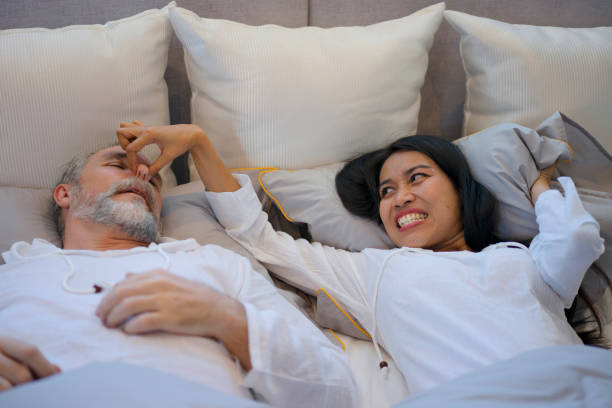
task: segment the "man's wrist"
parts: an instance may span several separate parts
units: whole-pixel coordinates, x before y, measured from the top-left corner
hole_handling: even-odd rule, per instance
[[[220,312],[218,319],[219,324],[215,337],[223,343],[230,352],[238,358],[245,369],[250,371],[251,365],[249,350],[248,327],[246,309],[240,302],[227,296],[219,305],[218,309]]]

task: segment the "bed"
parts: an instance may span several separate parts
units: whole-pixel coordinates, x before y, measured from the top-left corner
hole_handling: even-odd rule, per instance
[[[599,222],[607,250],[588,272],[576,304],[575,319],[589,318],[596,309],[598,318],[580,329],[596,329],[612,340],[612,150],[612,8],[606,0],[515,2],[464,0],[449,1],[289,0],[223,0],[166,2],[151,0],[102,2],[66,0],[8,0],[0,11],[0,146],[0,253],[14,242],[38,237],[58,242],[46,212],[50,192],[63,164],[73,156],[112,144],[118,123],[138,119],[147,124],[196,123],[205,130],[229,166],[252,177],[274,226],[289,233],[353,250],[392,245],[376,226],[348,216],[334,194],[333,178],[342,161],[411,133],[433,134],[455,141],[465,153],[476,176],[504,200],[496,233],[508,239],[527,242],[534,236],[534,213],[526,197],[539,168],[560,159],[559,174],[573,176],[587,208]],[[276,279],[224,232],[201,197],[202,186],[186,155],[164,170],[164,234],[178,239],[194,237],[200,242],[226,246],[250,258],[256,270],[274,280],[281,292],[323,329],[332,342],[345,349],[356,374],[361,407],[438,405],[443,403],[431,398],[453,395],[444,406],[470,401],[459,389],[476,399],[478,378],[458,379],[468,385],[445,384],[426,396],[413,398],[397,369],[385,380],[372,368],[378,365],[367,331],[323,290],[306,295]],[[562,379],[565,384],[583,383],[549,402],[562,404],[577,395],[592,397],[596,407],[612,404],[611,377],[608,351],[595,360],[569,348],[561,365],[542,368],[542,376],[583,364],[585,369]],[[517,391],[530,380],[511,382],[530,360],[519,357],[511,366],[494,367],[481,375]],[[507,394],[507,404],[537,400],[537,393]],[[588,382],[596,374],[605,380]],[[154,147],[146,153],[155,158]]]

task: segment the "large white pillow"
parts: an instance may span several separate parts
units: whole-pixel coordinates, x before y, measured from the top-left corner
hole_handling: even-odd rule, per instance
[[[167,13],[172,3],[165,8],[148,10],[134,16],[100,25],[77,25],[54,29],[34,28],[1,30],[0,35],[0,178],[0,185],[39,188],[52,187],[60,174],[60,167],[77,153],[93,152],[116,142],[115,130],[122,121],[129,122],[138,119],[147,124],[168,124],[169,118],[167,85],[164,80],[171,30]],[[169,167],[162,172],[166,187],[177,184]],[[145,153],[150,157],[155,154],[155,147]]]
[[[463,134],[468,135],[502,122],[512,122],[534,128],[553,111],[560,110],[584,126],[608,151],[612,151],[612,27],[576,28],[546,27],[512,24],[452,11],[445,11],[445,18],[461,35],[461,53],[467,79],[467,93],[464,110],[465,116]]]
[[[201,18],[188,10],[176,8],[169,13],[175,31],[185,49],[185,60],[192,92],[191,112],[193,122],[204,129],[228,167],[261,166],[275,166],[283,168],[303,168],[336,162],[387,144],[398,137],[416,132],[421,90],[428,63],[428,53],[441,20],[444,4],[438,3],[406,17],[363,27],[340,27],[325,29],[316,27],[286,28],[274,25],[251,26],[231,21]]]

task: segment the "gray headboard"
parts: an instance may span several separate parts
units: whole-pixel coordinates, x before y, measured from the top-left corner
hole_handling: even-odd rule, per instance
[[[291,27],[310,25],[325,27],[348,25],[364,25],[407,15],[437,1],[433,0],[177,0],[178,5],[205,17],[229,19],[255,25],[270,23]],[[463,103],[465,95],[465,78],[459,54],[459,35],[444,21],[437,34],[431,51],[428,71],[422,93],[422,105],[419,120],[419,132],[454,139],[460,135],[463,117]],[[513,23],[575,27],[608,26],[612,24],[612,2],[608,0],[446,0],[446,8]],[[101,23],[131,15],[147,9],[165,6],[170,0],[2,0],[0,11],[0,29],[42,26],[52,28],[75,24]],[[190,93],[183,61],[183,51],[175,37],[171,46],[166,76],[169,92],[171,123],[190,123],[189,101]],[[179,175],[180,181],[187,181]]]

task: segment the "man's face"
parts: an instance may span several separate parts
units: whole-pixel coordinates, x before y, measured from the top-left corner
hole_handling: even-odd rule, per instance
[[[72,186],[71,203],[69,212],[72,216],[112,226],[116,226],[132,237],[144,241],[154,241],[157,237],[161,208],[161,197],[160,193],[161,179],[157,174],[148,182],[138,179],[128,166],[126,154],[118,145],[100,151],[91,156],[83,169],[78,185]],[[148,164],[139,156],[139,164]]]

